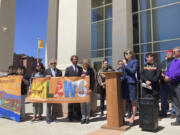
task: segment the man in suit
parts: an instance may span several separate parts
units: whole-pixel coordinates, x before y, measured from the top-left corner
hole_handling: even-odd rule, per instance
[[[57,116],[57,110],[58,104],[48,103],[47,104],[47,117],[46,121],[48,124],[53,121],[54,122],[58,121],[57,120],[56,118]],[[62,71],[56,68],[56,65],[57,63],[55,59],[51,59],[49,63],[50,64],[50,68],[48,68],[45,72],[45,76],[48,77],[58,77],[62,76]]]
[[[81,67],[77,65],[78,63],[78,56],[76,55],[71,56],[71,59],[70,59],[72,63],[72,65],[66,68],[65,75],[65,76],[72,77],[77,76],[81,76],[82,72],[83,71]],[[69,121],[72,121],[74,117],[78,120],[82,119],[81,118],[80,104],[78,103],[74,104],[70,103],[72,104],[68,104],[68,115]]]

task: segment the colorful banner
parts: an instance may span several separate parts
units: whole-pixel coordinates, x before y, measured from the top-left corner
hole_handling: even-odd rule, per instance
[[[20,76],[11,76],[7,77],[0,77],[0,117],[8,118],[14,120],[18,122],[20,122],[20,118],[21,102],[21,85],[22,77]]]
[[[27,101],[30,102],[49,103],[77,103],[88,102],[90,101],[89,86],[89,76],[85,76],[87,77],[60,77],[42,78],[34,78],[32,84],[32,85],[28,93],[28,96]]]

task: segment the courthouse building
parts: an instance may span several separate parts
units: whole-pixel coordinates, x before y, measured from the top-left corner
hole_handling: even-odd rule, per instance
[[[140,67],[144,64],[144,56],[147,52],[151,52],[155,53],[157,63],[160,62],[165,58],[166,50],[171,49],[177,46],[180,46],[180,0],[50,0],[49,3],[47,37],[47,53],[46,58],[47,62],[51,58],[57,58],[58,65],[61,69],[65,69],[70,63],[70,57],[73,53],[79,55],[80,59],[85,58],[90,58],[95,69],[100,68],[100,62],[107,58],[109,62],[115,68],[118,59],[123,59],[123,53],[125,49],[133,49],[138,59],[139,59]]]

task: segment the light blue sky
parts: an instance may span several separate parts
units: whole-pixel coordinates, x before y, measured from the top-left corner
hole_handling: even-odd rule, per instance
[[[16,0],[16,15],[15,34],[15,47],[14,49],[15,53],[20,54],[25,54],[29,56],[32,56],[37,57],[38,55],[37,48],[38,50],[38,36],[40,36],[40,38],[44,40],[44,48],[40,50],[40,58],[42,58],[44,63],[45,56],[45,52],[46,34],[47,27],[48,11],[48,1],[50,0]]]

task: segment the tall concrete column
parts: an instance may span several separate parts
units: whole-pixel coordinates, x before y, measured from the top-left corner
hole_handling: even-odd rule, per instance
[[[133,31],[132,14],[132,0],[113,0],[113,20],[112,41],[113,39],[112,43],[113,61],[113,67],[116,67],[117,61],[120,59],[124,59],[123,56],[123,52],[127,49],[133,49]]]
[[[13,64],[14,45],[15,25],[16,7],[16,0],[0,0],[0,62],[0,72],[6,72],[8,68],[8,66]]]
[[[71,64],[70,59],[70,58],[73,54],[77,54],[80,58],[80,62],[82,58],[90,58],[91,35],[91,0],[60,0],[59,5],[58,35],[58,43],[57,52],[58,66],[60,69],[65,70],[65,68]]]
[[[49,0],[48,15],[47,33],[46,50],[46,68],[48,65],[48,63],[51,58],[57,59],[57,40],[58,34],[57,36],[58,30],[58,12],[59,0]]]

